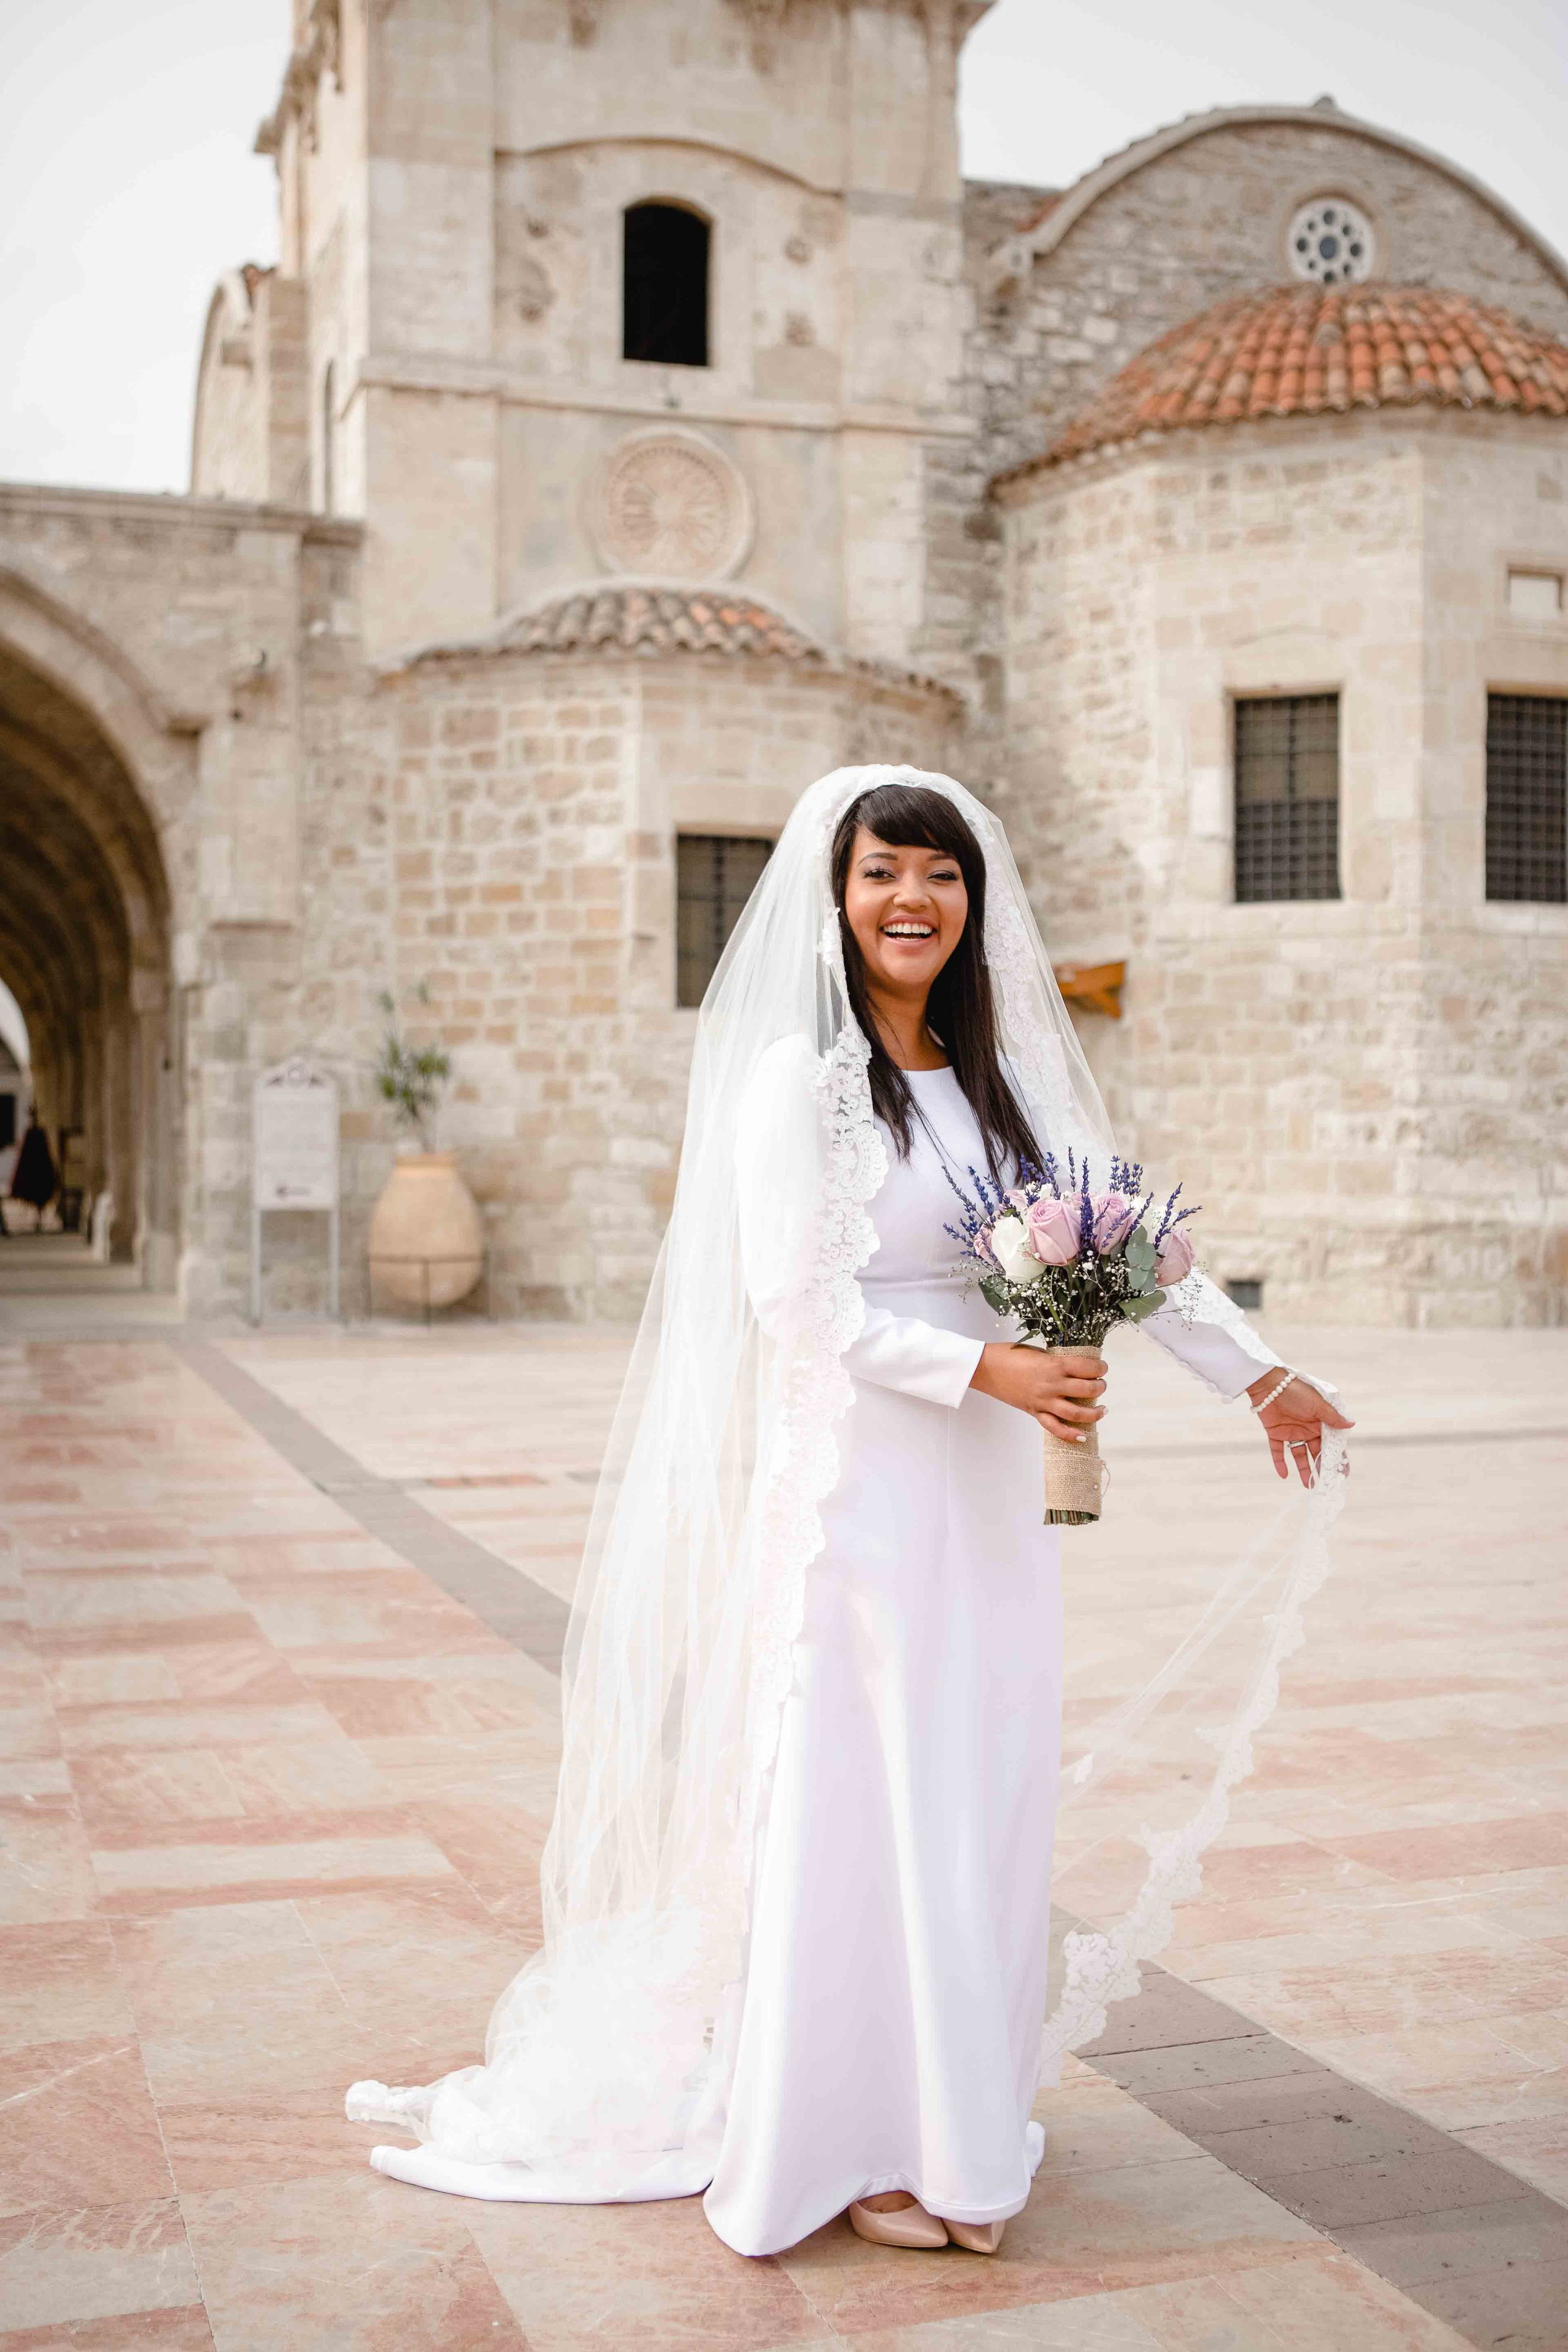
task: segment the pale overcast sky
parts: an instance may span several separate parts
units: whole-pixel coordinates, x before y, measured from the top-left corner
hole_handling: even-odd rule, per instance
[[[195,356],[212,284],[226,267],[276,258],[272,165],[250,153],[256,123],[275,100],[287,48],[288,0],[10,0],[0,29],[0,478],[158,489],[186,487]],[[965,170],[972,175],[1062,186],[1131,140],[1189,111],[1247,101],[1305,103],[1329,91],[1345,110],[1395,129],[1449,156],[1508,199],[1561,251],[1568,251],[1568,0],[1000,0],[966,46],[962,105]]]

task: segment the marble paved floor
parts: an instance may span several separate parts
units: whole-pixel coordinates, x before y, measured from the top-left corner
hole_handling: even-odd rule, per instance
[[[555,1681],[286,1459],[183,1356],[177,1329],[0,1346],[0,2352],[26,2346],[409,2348],[857,2347],[862,2352],[1036,2346],[1081,2352],[1354,2352],[1499,2341],[1473,2297],[1460,2334],[1101,2071],[1077,2060],[1040,2107],[1049,2145],[1037,2193],[995,2260],[883,2253],[833,2225],[776,2262],[744,2263],[711,2238],[697,2204],[590,2210],[490,2209],[421,2195],[371,2174],[340,2101],[355,2075],[415,2081],[474,2056],[489,2000],[538,1932],[533,1874],[552,1798]],[[1556,1333],[1299,1336],[1300,1360],[1342,1379],[1360,1422],[1352,1511],[1276,1723],[1169,1959],[1175,1974],[1563,2201],[1568,2199],[1568,1586],[1563,1547],[1568,1339]],[[625,1342],[616,1332],[461,1328],[426,1334],[287,1332],[225,1340],[225,1354],[363,1467],[552,1592],[567,1591]],[[1207,1525],[1239,1524],[1266,1472],[1247,1426],[1135,1341],[1115,1361],[1111,1515],[1071,1553],[1076,1622],[1103,1643],[1152,1589],[1148,1540],[1181,1448]],[[1539,2320],[1517,2346],[1568,2342]]]

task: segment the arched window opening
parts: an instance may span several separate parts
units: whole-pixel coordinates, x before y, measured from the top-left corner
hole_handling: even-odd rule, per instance
[[[628,207],[624,215],[623,355],[625,359],[702,368],[709,365],[709,293],[710,226],[700,215],[675,205],[649,201]]]
[[[330,360],[323,373],[321,401],[322,512],[330,518],[335,510],[335,365]]]

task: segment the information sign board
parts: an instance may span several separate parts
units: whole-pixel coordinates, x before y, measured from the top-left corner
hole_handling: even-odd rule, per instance
[[[251,1290],[253,1321],[261,1319],[261,1217],[268,1211],[315,1211],[328,1213],[331,1314],[336,1318],[339,1308],[339,1108],[337,1084],[299,1054],[264,1072],[256,1083],[253,1109],[252,1240]]]
[[[338,1204],[338,1091],[333,1081],[297,1057],[264,1074],[256,1087],[254,1129],[255,1202],[261,1209],[335,1210]]]

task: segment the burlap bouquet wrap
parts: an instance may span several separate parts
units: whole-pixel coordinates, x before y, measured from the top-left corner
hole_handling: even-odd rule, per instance
[[[1065,1440],[1042,1426],[1045,1477],[1045,1524],[1060,1526],[1083,1526],[1100,1519],[1103,1480],[1097,1424],[1090,1424],[1082,1442]],[[1037,1339],[1026,1339],[1019,1344],[1036,1347],[1051,1355],[1083,1351],[1050,1347]]]

